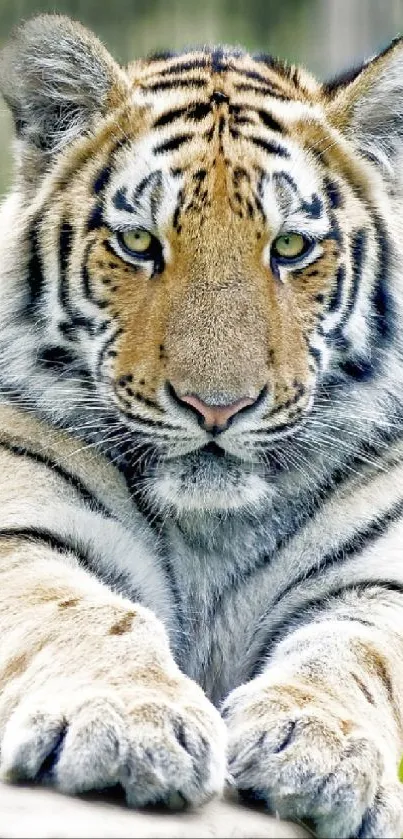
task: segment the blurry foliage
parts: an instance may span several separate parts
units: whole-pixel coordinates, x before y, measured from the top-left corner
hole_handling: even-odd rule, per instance
[[[303,64],[320,76],[330,76],[340,69],[378,50],[403,28],[403,0],[202,0],[198,3],[188,0],[48,0],[0,0],[0,47],[17,23],[40,12],[57,12],[67,14],[92,28],[120,62],[125,63],[134,58],[162,48],[181,49],[189,45],[220,42],[241,45],[252,51],[264,51]],[[0,107],[0,195],[10,183],[10,120],[5,107]]]

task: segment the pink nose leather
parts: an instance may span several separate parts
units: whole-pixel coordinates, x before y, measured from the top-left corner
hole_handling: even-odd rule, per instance
[[[196,396],[190,395],[180,397],[181,401],[194,408],[205,420],[205,426],[207,430],[214,428],[223,428],[227,424],[228,420],[242,409],[248,406],[253,405],[256,400],[252,398],[245,397],[227,405],[208,405]]]

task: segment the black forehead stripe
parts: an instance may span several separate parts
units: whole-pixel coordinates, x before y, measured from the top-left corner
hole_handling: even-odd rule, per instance
[[[167,140],[155,146],[153,150],[154,154],[163,154],[163,153],[176,150],[186,143],[192,140],[194,135],[192,134],[180,134],[173,138]]]
[[[30,255],[28,265],[27,281],[28,289],[28,298],[25,310],[28,315],[33,315],[41,298],[44,289],[45,283],[39,246],[39,238],[40,220],[36,218],[28,234],[30,250]]]
[[[268,78],[257,71],[251,70],[242,69],[237,67],[235,73],[236,71],[237,76],[246,78],[259,83],[266,87],[269,87],[271,91],[273,91],[272,95],[278,94],[280,97],[287,96],[282,88],[280,88],[277,84],[273,83],[273,80]]]
[[[185,118],[196,121],[200,121],[207,117],[211,112],[211,103],[204,103],[200,102],[190,106]]]
[[[292,97],[289,96],[284,93],[279,91],[266,83],[266,86],[250,83],[235,83],[234,87],[237,91],[250,92],[277,99],[281,101],[292,101]]]
[[[257,113],[258,113],[259,118],[264,125],[271,130],[280,133],[284,133],[284,126],[268,112],[260,108]]]
[[[113,206],[118,210],[123,210],[130,213],[134,213],[134,208],[132,204],[128,201],[127,196],[127,187],[122,187],[117,190],[112,199]]]
[[[164,126],[173,122],[185,116],[187,112],[187,107],[181,107],[168,111],[160,116],[154,123],[153,127],[156,128]]]
[[[164,80],[142,84],[141,87],[142,89],[156,92],[164,90],[179,88],[202,88],[206,86],[206,80],[190,78],[191,79],[176,78],[178,79]]]
[[[99,195],[105,189],[108,184],[110,180],[111,174],[111,168],[108,164],[99,172],[94,182],[93,186],[93,190],[96,195]]]
[[[176,62],[164,68],[159,69],[158,73],[162,76],[172,75],[197,70],[205,69],[209,64],[209,60],[207,56],[200,56],[190,60]]]
[[[155,122],[153,127],[156,128],[165,126],[181,119],[185,119],[193,121],[200,121],[207,117],[211,112],[211,104],[203,102],[194,102],[185,107],[173,109],[161,115]]]
[[[248,136],[246,139],[251,142],[256,146],[260,148],[270,154],[274,154],[287,159],[291,157],[290,153],[285,147],[280,145],[277,143],[265,140],[259,137]]]

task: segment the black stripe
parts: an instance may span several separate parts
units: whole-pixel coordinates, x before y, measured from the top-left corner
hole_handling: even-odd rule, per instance
[[[190,106],[186,116],[187,119],[194,121],[201,121],[207,117],[211,112],[211,105],[208,103],[204,103],[200,102]]]
[[[134,208],[131,203],[127,199],[127,187],[120,187],[117,191],[113,197],[112,202],[115,208],[119,211],[123,210],[130,213],[134,213]]]
[[[385,535],[391,525],[397,522],[403,515],[403,499],[400,499],[382,516],[373,520],[364,528],[356,532],[353,537],[345,541],[336,550],[326,553],[321,561],[312,568],[307,573],[301,574],[286,586],[270,605],[270,613],[291,592],[299,585],[319,578],[328,570],[337,565],[346,565],[353,557],[358,555],[375,541]],[[267,654],[269,646],[284,633],[287,627],[295,627],[296,619],[319,602],[325,608],[328,598],[341,594],[345,591],[359,585],[358,581],[332,590],[325,590],[320,599],[316,598],[299,605],[295,611],[284,620],[279,621],[271,627],[257,657],[257,661],[261,663]],[[403,593],[403,584],[398,583],[399,587]]]
[[[157,177],[161,180],[161,173],[159,169],[158,172],[154,171],[147,175],[142,178],[142,179],[133,190],[131,198],[132,204],[135,205],[141,198],[147,188],[155,179]]]
[[[235,71],[238,76],[247,78],[259,82],[265,86],[269,85],[272,86],[272,82],[268,78],[257,71],[243,69],[238,66]],[[283,91],[279,90],[280,94]]]
[[[28,269],[27,282],[29,294],[25,310],[28,315],[34,314],[42,296],[45,284],[39,246],[39,239],[40,221],[38,218],[33,224],[28,234],[30,250],[30,256],[28,264]]]
[[[104,226],[103,210],[101,205],[97,204],[92,210],[89,216],[87,223],[87,232],[90,232],[103,226]]]
[[[98,360],[97,364],[95,377],[96,381],[104,381],[102,373],[102,368],[105,357],[112,357],[116,355],[116,350],[111,350],[110,347],[116,340],[124,331],[122,327],[118,327],[112,335],[109,336],[105,343],[102,347],[100,351]],[[106,383],[109,384],[109,381]]]
[[[111,169],[110,165],[107,165],[99,172],[94,182],[93,189],[94,193],[97,195],[104,191],[105,188],[108,184],[110,180],[111,174]]]
[[[250,92],[260,94],[260,95],[278,99],[282,101],[291,101],[291,97],[286,95],[285,93],[281,93],[276,89],[272,87],[266,82],[266,86],[264,88],[263,84],[261,87],[256,84],[248,83],[235,83],[234,88],[239,91]]]
[[[394,593],[403,594],[403,584],[398,581],[390,580],[375,579],[361,582],[353,582],[326,592],[322,596],[307,601],[303,607],[303,615],[300,609],[294,612],[282,622],[275,627],[270,629],[270,633],[262,644],[258,653],[250,675],[251,679],[258,676],[267,659],[268,654],[275,644],[286,637],[289,632],[295,631],[306,623],[315,623],[315,617],[311,612],[329,611],[329,617],[331,613],[332,601],[335,601],[344,594],[353,591],[359,595],[366,591],[375,590],[379,588]],[[337,620],[348,620],[374,626],[375,624],[357,617],[352,612],[351,619],[332,614]],[[298,618],[302,619],[298,623]]]
[[[59,259],[60,269],[59,294],[59,301],[62,308],[69,314],[71,314],[69,299],[67,279],[67,272],[71,250],[73,234],[72,226],[67,222],[63,221],[61,225],[59,235]]]
[[[59,241],[59,256],[60,272],[58,292],[59,300],[61,307],[65,311],[68,321],[59,323],[59,330],[70,340],[74,340],[74,333],[77,328],[83,328],[91,335],[94,328],[94,320],[81,314],[75,307],[71,305],[69,297],[68,278],[68,270],[73,239],[74,232],[70,222],[63,221],[60,228]]]
[[[322,215],[323,209],[323,205],[321,200],[317,194],[313,193],[310,201],[304,200],[301,204],[301,210],[312,219],[319,219]],[[333,232],[332,238],[334,238],[334,230]]]
[[[184,116],[187,112],[186,106],[181,108],[173,109],[161,115],[154,123],[153,127],[156,128],[169,124],[179,119]]]
[[[318,348],[314,347],[307,340],[307,346],[309,355],[313,358],[318,369],[321,369],[322,355]]]
[[[172,75],[177,73],[179,74],[195,70],[205,69],[209,63],[208,57],[202,57],[194,58],[190,60],[186,60],[174,63],[165,68],[162,68],[158,71],[160,76]]]
[[[329,205],[332,210],[342,208],[344,203],[342,195],[339,187],[337,183],[329,179],[326,179],[325,184],[325,190]]]
[[[245,139],[247,139],[251,142],[256,146],[271,154],[275,154],[281,157],[286,158],[290,158],[291,156],[289,151],[282,146],[274,142],[267,141],[261,138],[249,136]]]
[[[42,348],[38,353],[36,359],[37,363],[47,369],[52,369],[60,372],[61,369],[65,368],[77,363],[78,359],[71,351],[62,346],[56,345],[50,345]]]
[[[170,139],[163,142],[155,146],[153,150],[155,154],[162,154],[169,151],[173,151],[179,148],[184,144],[188,142],[193,139],[194,134],[182,134]]]
[[[375,315],[376,323],[376,330],[377,348],[381,343],[384,345],[390,342],[395,333],[395,312],[392,297],[389,291],[388,283],[389,277],[389,268],[391,260],[391,245],[383,220],[376,214],[373,219],[375,226],[377,236],[378,250],[378,268],[376,274],[374,288],[372,295],[372,304]]]
[[[181,87],[184,88],[198,88],[205,87],[207,80],[193,79],[185,79],[179,78],[177,79],[157,81],[153,83],[147,83],[140,85],[145,91],[150,90],[156,92],[163,90],[173,89]]]
[[[339,331],[345,326],[354,310],[357,300],[359,291],[363,265],[365,257],[365,251],[367,239],[366,231],[359,229],[353,236],[351,244],[352,266],[352,283],[347,304],[340,322],[337,327]]]
[[[62,538],[48,530],[39,528],[13,528],[0,528],[0,539],[8,539],[13,538],[26,540],[44,545],[60,553],[66,554],[71,552],[78,558],[81,565],[85,568],[90,568],[94,561],[94,557],[88,552],[80,541],[75,539],[71,540],[64,537]]]
[[[280,133],[284,133],[284,126],[281,125],[280,122],[267,112],[262,109],[258,111],[258,115],[260,119],[266,127],[273,131]]]
[[[334,312],[338,311],[342,303],[344,287],[346,272],[344,265],[340,265],[337,270],[335,281],[335,287],[332,292],[328,306],[328,312]]]
[[[28,449],[24,446],[13,444],[0,440],[0,448],[7,451],[16,456],[23,457],[33,461],[37,464],[48,468],[65,482],[72,486],[84,503],[89,505],[92,509],[108,518],[116,518],[93,493],[77,475],[71,473],[50,457]]]
[[[108,301],[97,298],[92,289],[91,279],[88,268],[88,259],[94,244],[93,242],[89,242],[86,247],[83,259],[83,263],[81,268],[82,288],[84,297],[91,303],[101,309],[105,309],[108,305]]]

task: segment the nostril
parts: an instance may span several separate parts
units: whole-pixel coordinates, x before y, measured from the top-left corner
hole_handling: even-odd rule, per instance
[[[227,428],[230,420],[238,413],[245,408],[254,405],[257,399],[248,397],[243,397],[233,402],[223,405],[209,404],[195,394],[189,394],[179,395],[177,391],[170,384],[170,391],[177,402],[183,406],[187,406],[193,410],[198,416],[199,420],[205,430],[215,434],[219,433]]]

